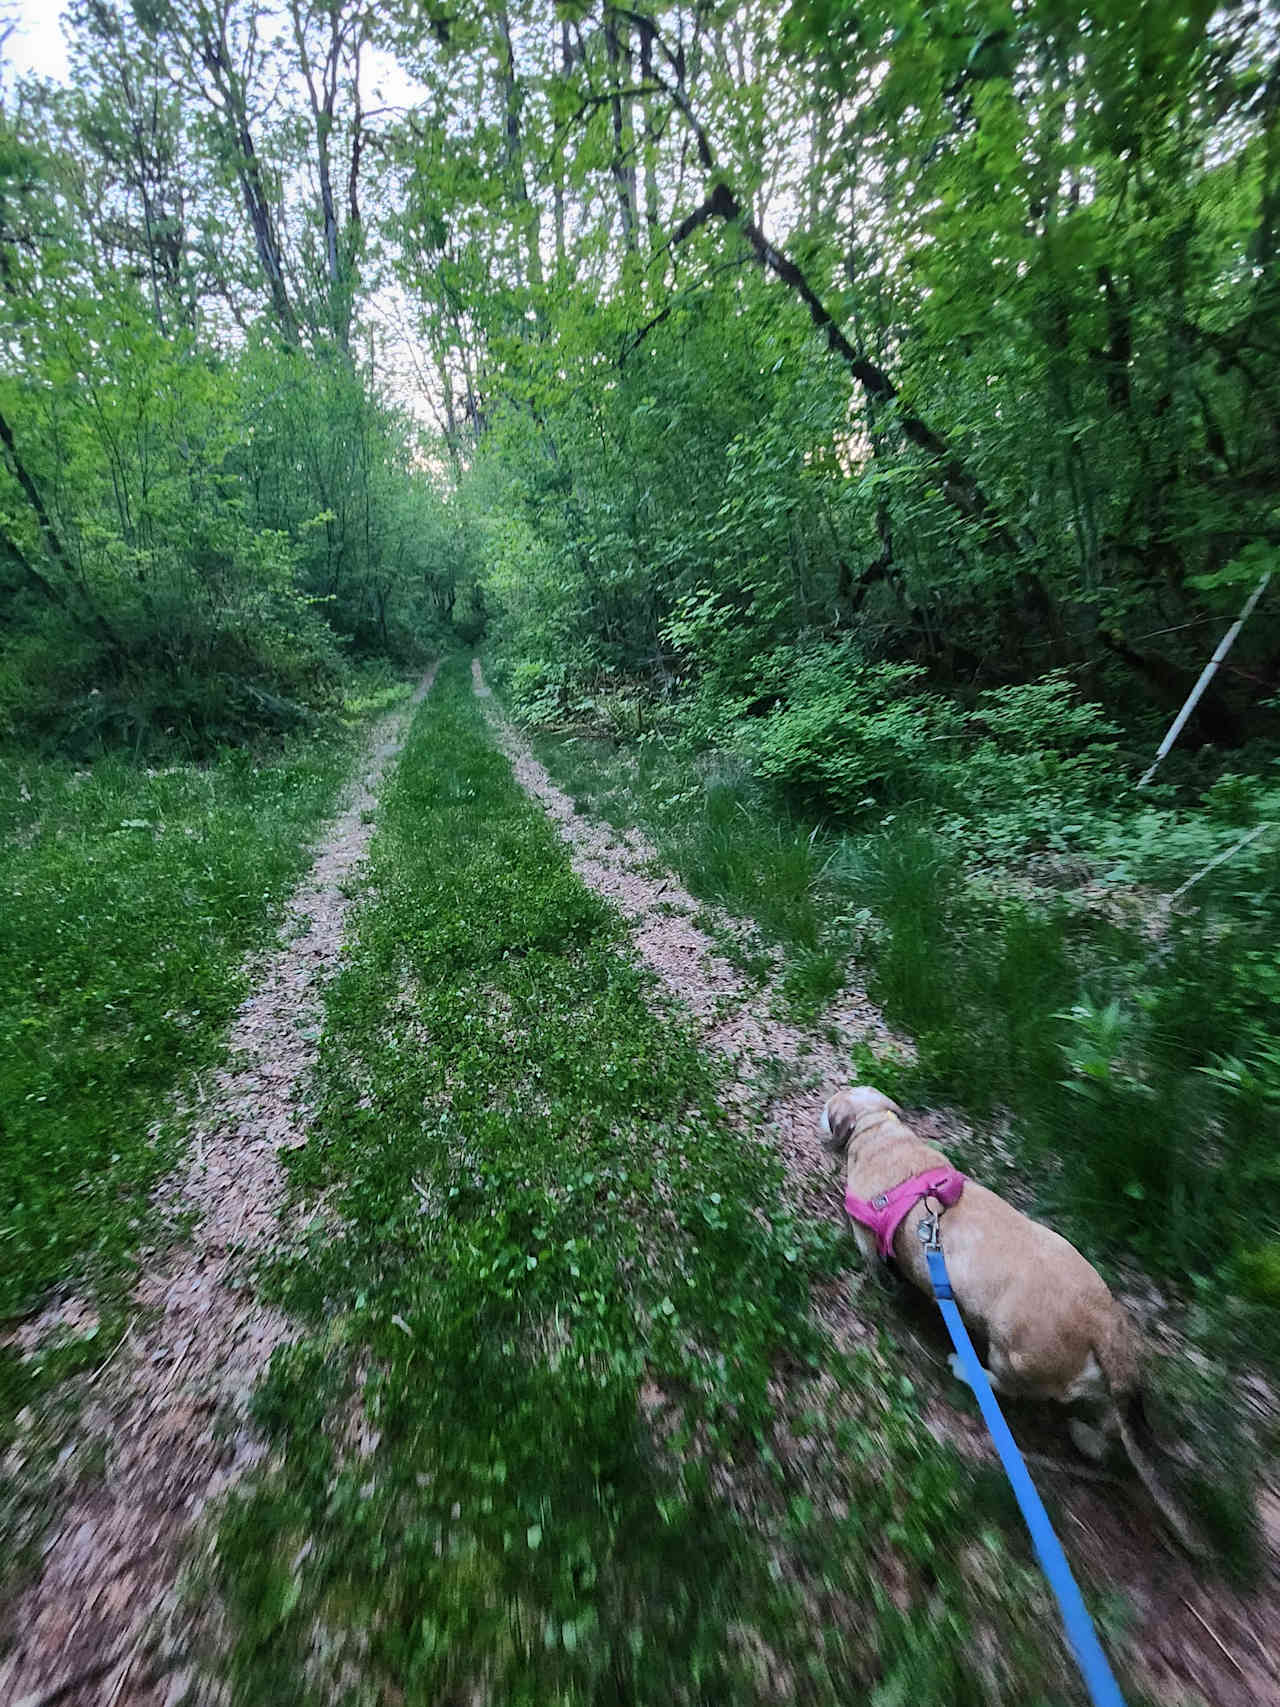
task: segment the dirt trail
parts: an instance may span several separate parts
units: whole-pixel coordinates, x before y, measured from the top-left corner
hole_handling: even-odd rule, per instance
[[[797,1200],[814,1217],[844,1221],[839,1171],[817,1142],[816,1121],[826,1095],[848,1082],[851,1044],[910,1051],[863,992],[852,987],[824,1014],[822,1030],[806,1031],[770,1015],[774,994],[754,987],[718,953],[710,936],[691,921],[703,908],[660,863],[654,846],[634,828],[620,834],[580,815],[496,707],[476,659],[472,667],[476,694],[484,697],[491,727],[521,786],[546,809],[570,850],[574,870],[590,887],[616,904],[626,919],[638,953],[700,1027],[702,1047],[728,1057],[732,1065],[725,1096],[766,1123],[778,1146]],[[1063,1461],[1065,1473],[1054,1473],[1053,1492],[1066,1513],[1066,1540],[1085,1557],[1094,1580],[1107,1581],[1127,1594],[1137,1618],[1129,1637],[1129,1660],[1153,1696],[1182,1707],[1199,1698],[1215,1707],[1250,1707],[1280,1700],[1280,1611],[1266,1590],[1246,1597],[1207,1581],[1163,1538],[1125,1490],[1089,1483],[1087,1469],[1073,1474],[1071,1450],[1057,1431],[1017,1425],[1023,1440]],[[837,1344],[847,1345],[889,1326],[901,1334],[908,1316],[936,1340],[932,1352],[913,1334],[922,1354],[940,1362],[946,1339],[923,1298],[886,1325],[884,1315],[900,1308],[886,1300],[875,1317],[850,1306],[847,1281],[818,1288],[813,1307]],[[991,1450],[977,1415],[952,1407],[943,1386],[926,1408],[927,1427],[973,1456],[990,1457]],[[912,1111],[912,1123],[928,1140],[945,1148],[962,1128],[945,1112]]]
[[[197,1112],[188,1170],[161,1189],[165,1217],[195,1213],[192,1239],[159,1254],[134,1291],[138,1314],[120,1351],[85,1405],[80,1427],[109,1443],[106,1478],[63,1511],[46,1541],[42,1573],[11,1610],[14,1646],[0,1661],[0,1701],[13,1707],[53,1701],[110,1707],[177,1702],[191,1684],[179,1626],[177,1579],[187,1544],[200,1513],[264,1455],[246,1416],[247,1397],[274,1349],[291,1336],[288,1321],[255,1298],[247,1271],[273,1240],[283,1183],[277,1150],[306,1142],[306,1094],[321,1018],[321,992],[336,967],[349,903],[343,890],[368,849],[376,788],[398,750],[412,710],[404,707],[378,723],[342,811],[323,833],[311,872],[290,900],[278,947],[255,970],[255,986],[231,1027],[227,1067],[215,1075],[211,1097]],[[418,686],[412,706],[428,693],[434,670]]]

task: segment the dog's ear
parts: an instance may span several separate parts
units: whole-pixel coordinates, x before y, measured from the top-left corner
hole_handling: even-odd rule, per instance
[[[820,1121],[821,1141],[823,1148],[832,1154],[841,1155],[846,1151],[854,1128],[855,1116],[849,1105],[848,1092],[841,1092],[830,1098],[824,1107]]]
[[[842,1100],[846,1101],[850,1120],[856,1122],[860,1117],[886,1113],[900,1117],[902,1112],[898,1104],[886,1094],[869,1085],[857,1085],[840,1094]]]

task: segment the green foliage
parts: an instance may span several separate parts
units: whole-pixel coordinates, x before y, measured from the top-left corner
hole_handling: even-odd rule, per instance
[[[1229,562],[1212,572],[1193,578],[1192,584],[1203,590],[1225,590],[1230,597],[1231,590],[1243,586],[1251,587],[1265,575],[1270,576],[1280,569],[1280,550],[1273,544],[1254,541]]]
[[[736,6],[701,29],[668,8],[653,15],[659,41],[693,71],[679,103],[628,94],[615,110],[647,199],[648,227],[623,263],[599,222],[628,174],[601,126],[610,69],[593,58],[606,31],[584,30],[581,64],[558,67],[531,51],[521,87],[522,146],[557,192],[555,279],[510,258],[539,216],[495,158],[496,137],[480,124],[450,181],[468,254],[450,283],[480,299],[474,358],[489,387],[477,456],[460,487],[493,540],[482,571],[516,703],[545,722],[572,716],[620,686],[663,703],[697,678],[700,702],[685,715],[716,720],[763,659],[855,638],[863,664],[917,665],[946,690],[1017,687],[1055,667],[1088,673],[1087,696],[1130,724],[1170,718],[1200,669],[1227,590],[1259,574],[1274,549],[1277,397],[1272,342],[1277,276],[1275,113],[1260,100],[1270,48],[1256,12],[1122,7],[1102,31],[1086,8],[1050,4],[861,8],[796,0],[781,32],[772,7]],[[1247,679],[1274,686],[1274,606],[1252,623],[1200,709],[1189,737],[1233,740],[1259,720]],[[824,688],[768,733],[763,761],[833,795],[867,778],[811,775],[839,701]],[[690,122],[741,207],[760,190],[759,236],[695,213],[700,197],[663,149]],[[423,260],[413,281],[452,328],[450,293]],[[910,740],[872,702],[868,746]],[[415,194],[445,168],[422,150]],[[504,182],[509,230],[491,230]]]
[[[820,870],[833,845],[829,837],[784,810],[776,809],[746,767],[728,755],[712,754],[695,763],[684,750],[653,738],[631,747],[582,737],[538,737],[534,747],[582,811],[602,817],[620,830],[641,819],[662,857],[679,871],[693,896],[758,925],[766,944],[783,943],[812,957],[807,973],[795,967],[790,975],[797,992],[831,982],[824,968],[830,946]],[[720,946],[746,970],[757,976],[772,963],[769,952],[726,942]]]
[[[1201,899],[1204,911],[1160,920],[1156,938],[1025,885],[1022,898],[975,880],[972,846],[953,825],[945,836],[919,818],[895,821],[873,836],[844,839],[829,857],[821,875],[836,915],[869,916],[856,938],[869,961],[871,991],[919,1047],[914,1095],[951,1099],[979,1114],[1007,1106],[1017,1116],[1018,1142],[1038,1171],[1042,1201],[1075,1227],[1086,1246],[1127,1251],[1158,1273],[1228,1271],[1237,1254],[1252,1274],[1246,1252],[1261,1248],[1265,1236],[1256,1216],[1273,1183],[1277,1101],[1276,1056],[1269,1029],[1279,991],[1254,941],[1277,928],[1277,893],[1265,867],[1254,880],[1241,873]],[[1186,852],[1178,850],[1176,872],[1186,876]],[[1161,849],[1161,870],[1173,866],[1168,847]]]
[[[0,155],[0,252],[5,280],[0,326],[10,358],[0,376],[0,611],[0,735],[81,757],[123,746],[197,753],[305,726],[339,703],[349,655],[415,660],[447,620],[468,553],[464,534],[438,491],[415,470],[419,434],[378,396],[372,377],[339,351],[284,346],[254,334],[233,338],[144,288],[137,272],[99,265],[94,245],[99,215],[84,173],[99,168],[107,198],[123,166],[110,136],[75,97],[44,101],[0,121],[0,139],[13,155],[9,180]],[[189,284],[181,254],[175,286]]]
[[[198,753],[224,742],[296,727],[339,702],[344,669],[340,646],[402,659],[417,654],[427,631],[424,581],[430,494],[402,497],[404,448],[354,376],[329,373],[265,349],[210,363],[180,341],[168,342],[134,320],[115,342],[85,334],[80,364],[112,400],[68,392],[61,374],[47,391],[4,403],[23,452],[58,491],[57,524],[64,550],[76,552],[78,581],[70,588],[63,564],[45,565],[59,599],[37,603],[28,586],[9,589],[17,619],[0,652],[0,733],[43,739],[81,756],[125,743],[135,748],[175,742]],[[40,545],[33,526],[14,520],[21,548],[32,557]]]
[[[848,816],[859,808],[918,796],[936,770],[934,742],[945,739],[958,722],[948,702],[916,692],[923,672],[910,664],[866,664],[848,643],[833,643],[809,649],[789,649],[762,660],[762,682],[778,681],[781,703],[754,728],[740,720],[730,737],[735,748],[747,756],[757,775]]]
[[[482,575],[495,611],[494,631],[515,667],[519,702],[546,720],[613,684],[639,680],[663,693],[681,673],[706,667],[712,626],[721,636],[715,667],[748,673],[752,659],[795,630],[823,620],[839,573],[844,517],[857,499],[829,449],[843,426],[843,404],[802,330],[780,322],[766,290],[750,277],[735,291],[736,312],[725,314],[725,293],[709,292],[679,309],[679,343],[646,342],[603,390],[591,383],[602,345],[625,348],[629,327],[627,309],[590,311],[565,288],[557,344],[530,359],[540,411],[555,412],[554,452],[523,406],[499,413],[460,495],[484,509],[489,546]]]
[[[967,713],[956,701],[923,687],[919,666],[869,662],[853,640],[802,642],[738,657],[744,631],[724,625],[719,608],[696,596],[667,627],[682,654],[699,649],[698,687],[656,718],[658,726],[704,754],[709,779],[726,760],[786,801],[849,823],[892,806],[930,801],[970,819],[977,811],[1014,813],[1026,834],[1034,815],[1049,824],[1087,811],[1115,789],[1113,727],[1097,706],[1081,701],[1061,676],[980,693]],[[604,724],[615,739],[645,740],[646,704],[641,697],[598,692],[571,705],[572,716]],[[511,695],[532,725],[564,721],[564,707],[545,686],[530,697],[526,684],[536,666],[518,666],[509,676]]]
[[[607,738],[572,750],[577,792],[627,821],[638,800],[695,893],[756,921],[733,952],[758,973],[780,955],[783,999],[814,1015],[862,949],[883,1002],[920,1045],[902,1083],[985,1110],[1008,1106],[1048,1203],[1100,1245],[1161,1270],[1224,1274],[1231,1331],[1262,1333],[1276,1230],[1248,1209],[1274,1183],[1277,791],[1268,769],[1277,685],[1274,606],[1263,602],[1184,738],[1236,748],[1231,759],[1173,759],[1161,790],[1123,802],[1130,740],[1149,753],[1223,623],[1276,555],[1278,134],[1269,21],[1255,8],[1075,4],[801,0],[710,8],[518,4],[423,21],[410,8],[225,6],[215,53],[190,8],[93,3],[72,18],[75,88],[14,85],[0,123],[0,739],[82,757],[115,748],[207,754],[307,727],[337,705],[352,659],[410,660],[451,629],[495,643],[495,677],[531,724]],[[261,1400],[285,1467],[226,1519],[225,1552],[246,1700],[304,1699],[333,1627],[343,1661],[431,1700],[479,1686],[520,1699],[707,1698],[793,1692],[1026,1699],[1025,1680],[982,1670],[980,1614],[1001,1560],[939,1554],[937,1507],[981,1521],[951,1462],[908,1445],[909,1406],[849,1424],[850,1519],[827,1518],[797,1486],[769,1506],[768,1369],[810,1355],[803,1286],[830,1258],[805,1244],[760,1156],[730,1158],[705,1070],[680,1034],[654,1021],[610,919],[574,882],[451,692],[397,784],[361,950],[333,996],[323,1132],[297,1164],[300,1193],[329,1192],[344,1219],[279,1279],[295,1308],[329,1324],[281,1359]],[[227,1011],[231,953],[285,876],[270,787],[236,783],[234,811],[264,810],[266,894],[242,883],[241,844],[199,871],[127,789],[75,858],[37,838],[31,906],[67,927],[48,942],[19,930],[21,978],[44,977],[28,1076],[54,1072],[75,1155],[98,1157],[102,1189],[46,1156],[51,1106],[19,1103],[55,1240],[37,1276],[65,1262],[109,1197],[116,1164],[76,1098],[88,1083],[134,1132],[178,1044],[167,991],[178,892],[212,921],[204,1012]],[[364,50],[391,53],[424,93],[402,122],[358,98]],[[873,1637],[813,1636],[817,1586],[881,1608]],[[372,1483],[330,1420],[357,1393],[380,1437]],[[865,1565],[891,1523],[908,1557],[908,1612]],[[754,1533],[708,1492],[736,1453],[750,1466]],[[398,406],[406,357],[439,430],[424,434]],[[674,1422],[659,1447],[635,1413],[648,1376]],[[145,1004],[101,1033],[86,1007],[129,989]],[[152,1165],[132,1143],[117,1203],[138,1203]],[[760,1563],[784,1547],[796,1576],[771,1584]],[[1197,879],[1173,917],[1154,900]],[[31,1374],[0,1363],[18,1405]]]
[[[993,737],[1029,741],[1019,763],[1028,786],[1018,795],[1018,762],[1000,763],[996,787],[976,788],[967,814],[950,795],[944,808],[887,815],[877,830],[834,835],[780,810],[746,772],[703,760],[710,789],[688,754],[650,740],[636,750],[546,736],[539,753],[583,808],[624,826],[640,819],[692,891],[727,907],[737,924],[716,937],[722,949],[753,919],[777,954],[783,992],[803,1015],[816,1017],[852,961],[893,1026],[914,1041],[910,1060],[855,1050],[848,1077],[879,1084],[906,1104],[952,1103],[981,1118],[974,1150],[957,1158],[1059,1227],[1096,1261],[1161,1288],[1196,1357],[1153,1358],[1148,1369],[1162,1434],[1185,1441],[1192,1460],[1179,1476],[1181,1490],[1230,1573],[1249,1581],[1260,1564],[1252,1495],[1255,1468],[1275,1447],[1269,1423],[1224,1413],[1215,1396],[1230,1388],[1240,1365],[1272,1367],[1280,1353],[1273,1312],[1280,1230],[1273,1212],[1280,1113],[1280,1055],[1272,1041],[1278,990],[1269,946],[1280,924],[1276,861],[1264,833],[1202,879],[1172,913],[1161,898],[1240,842],[1241,824],[1272,824],[1280,814],[1262,778],[1224,777],[1196,810],[1098,806],[1099,791],[1064,800],[1051,750],[1029,744],[1058,729],[1087,752],[1104,730],[1093,716],[1035,719],[1058,695],[1030,691],[1025,735],[1016,694],[997,705]],[[712,791],[733,804],[724,827],[732,858],[704,830]],[[999,1125],[998,1148],[982,1139],[985,1119]],[[785,873],[772,861],[774,848],[789,850]],[[970,777],[978,785],[990,774],[986,760]],[[1013,729],[998,727],[1012,706]]]

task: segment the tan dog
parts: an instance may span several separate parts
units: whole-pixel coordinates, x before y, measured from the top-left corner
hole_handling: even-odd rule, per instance
[[[1094,1268],[1065,1238],[1026,1216],[978,1182],[966,1179],[961,1197],[941,1216],[942,1243],[953,1292],[967,1325],[987,1339],[986,1365],[992,1387],[1002,1394],[1091,1406],[1101,1423],[1102,1435],[1079,1420],[1072,1423],[1071,1436],[1088,1457],[1101,1456],[1107,1435],[1118,1434],[1132,1463],[1173,1529],[1187,1545],[1194,1546],[1186,1524],[1160,1483],[1137,1437],[1146,1432],[1141,1405],[1139,1338],[1135,1325]],[[903,1121],[898,1106],[885,1094],[865,1086],[839,1092],[827,1102],[820,1122],[830,1151],[847,1154],[847,1193],[868,1201],[926,1170],[951,1166],[944,1154],[923,1142]],[[897,1268],[930,1297],[933,1293],[918,1227],[924,1210],[909,1211],[893,1239]],[[877,1261],[875,1234],[855,1221],[852,1230],[865,1257]]]

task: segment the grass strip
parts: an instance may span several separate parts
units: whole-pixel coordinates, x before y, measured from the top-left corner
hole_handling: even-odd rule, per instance
[[[455,660],[442,671],[384,795],[351,954],[328,994],[318,1118],[306,1147],[288,1157],[293,1195],[283,1249],[264,1278],[304,1331],[271,1361],[255,1409],[274,1446],[273,1467],[229,1500],[220,1524],[216,1570],[232,1646],[211,1659],[239,1702],[648,1703],[925,1699],[964,1703],[1074,1699],[1038,1588],[986,1484],[932,1439],[880,1346],[839,1358],[810,1316],[810,1288],[846,1260],[837,1236],[792,1214],[773,1152],[733,1129],[689,1034],[651,1008],[652,985],[627,948],[617,917],[580,883],[547,819],[517,790]]]

